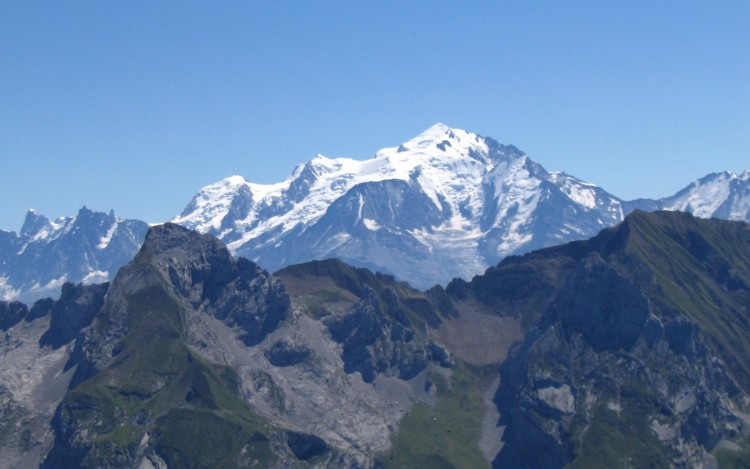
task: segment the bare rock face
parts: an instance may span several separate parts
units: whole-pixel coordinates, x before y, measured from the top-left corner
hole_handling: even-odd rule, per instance
[[[0,301],[0,330],[6,331],[26,317],[28,314],[28,308],[25,304],[18,302],[10,302]]]
[[[592,239],[511,258],[470,281],[421,292],[391,277],[330,260],[290,266],[272,276],[252,262],[231,257],[222,242],[175,225],[152,227],[139,254],[108,285],[65,285],[60,300],[41,300],[32,305],[0,303],[0,467],[353,467],[471,466],[560,468],[570,465],[709,467],[741,459],[747,448],[747,417],[750,406],[750,347],[747,324],[750,286],[750,229],[746,224],[696,220],[686,214],[634,214],[623,224]],[[482,348],[502,340],[502,351],[490,361],[470,362],[467,343],[446,341],[446,333],[480,334]]]
[[[235,261],[221,243],[209,236],[203,236],[176,225],[167,225],[151,229],[141,250],[132,263],[122,269],[93,314],[86,308],[84,316],[91,325],[76,342],[69,366],[77,367],[70,391],[58,408],[53,421],[55,445],[46,460],[45,467],[87,466],[128,466],[160,458],[170,465],[182,465],[191,450],[180,443],[175,447],[173,430],[195,420],[206,419],[208,426],[189,435],[185,439],[217,438],[226,431],[226,441],[217,441],[230,455],[216,452],[207,460],[219,463],[235,453],[234,464],[243,461],[238,452],[248,444],[264,448],[271,460],[274,435],[262,431],[254,424],[239,424],[227,418],[214,416],[210,410],[236,406],[235,412],[249,412],[245,418],[252,420],[248,408],[241,400],[234,371],[205,362],[186,346],[191,318],[196,315],[208,315],[235,329],[242,342],[256,344],[288,317],[291,303],[282,285],[253,263],[245,260]],[[73,288],[52,307],[53,325],[56,311],[66,312],[64,306]],[[117,433],[123,425],[131,425],[124,447]],[[61,313],[61,317],[78,324],[75,315]],[[67,333],[66,322],[62,322],[61,333],[53,333],[55,338]],[[203,435],[212,425],[215,432]]]
[[[405,314],[387,303],[389,310],[383,311],[381,299],[374,290],[367,290],[364,298],[354,305],[346,315],[330,319],[327,323],[333,339],[343,345],[344,368],[348,373],[359,371],[366,382],[372,382],[379,373],[397,376],[402,379],[410,379],[427,367],[428,359],[424,342],[416,339],[415,332]]]
[[[282,339],[273,344],[264,354],[271,364],[278,367],[285,367],[295,365],[304,362],[310,358],[312,354],[312,350],[303,344],[295,343]]]
[[[244,332],[242,339],[248,345],[256,345],[283,320],[289,315],[290,299],[283,286],[257,265],[243,258],[235,260],[223,243],[210,235],[201,235],[178,225],[168,223],[154,228],[148,233],[140,255],[146,258],[167,278],[176,291],[196,309],[212,315],[232,326],[239,326]]]
[[[281,277],[293,282],[295,277],[303,277],[310,283],[331,282],[340,293],[341,298],[349,298],[343,303],[336,301],[338,307],[326,311],[322,321],[328,329],[333,340],[341,344],[344,369],[347,373],[359,372],[366,383],[372,383],[378,375],[410,380],[426,369],[430,363],[449,368],[452,364],[450,352],[427,337],[426,331],[429,324],[435,325],[440,322],[440,304],[427,295],[415,291],[387,275],[373,274],[367,270],[354,268],[335,260],[326,260],[291,267],[278,272]]]
[[[94,317],[103,304],[104,297],[109,288],[109,283],[89,285],[67,283],[62,286],[62,292],[59,300],[54,302],[50,310],[51,319],[50,328],[40,339],[40,346],[50,346],[57,348],[68,343],[75,338],[82,329],[90,325]],[[41,302],[40,308],[46,303]]]
[[[501,264],[497,269],[518,269],[512,264],[544,263],[559,267],[554,276],[560,286],[554,299],[541,290],[536,304],[544,310],[530,327],[523,342],[517,345],[500,368],[502,383],[495,397],[505,431],[504,446],[492,465],[496,467],[562,467],[572,463],[614,466],[626,460],[633,466],[716,467],[711,451],[721,442],[735,439],[744,431],[743,413],[736,411],[745,407],[749,390],[741,384],[747,377],[741,361],[747,358],[744,342],[738,341],[727,347],[729,330],[713,328],[714,321],[726,321],[741,330],[747,309],[743,305],[750,268],[746,258],[727,259],[721,237],[736,240],[736,246],[750,245],[750,233],[745,226],[696,221],[690,215],[674,213],[637,214],[616,229],[606,231],[590,241],[553,248]],[[735,281],[727,284],[725,272],[732,270]],[[705,297],[698,291],[713,291]],[[693,302],[680,301],[692,295]]]

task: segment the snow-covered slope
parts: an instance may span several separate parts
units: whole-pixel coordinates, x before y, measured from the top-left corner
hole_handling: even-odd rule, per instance
[[[251,258],[270,270],[314,259],[338,257],[350,263],[389,273],[422,288],[458,277],[471,277],[508,255],[590,236],[620,221],[623,215],[620,200],[596,186],[561,173],[550,173],[515,147],[503,145],[479,135],[438,124],[400,146],[380,150],[373,159],[363,160],[318,156],[306,164],[298,166],[288,180],[272,185],[254,184],[237,175],[203,188],[174,222],[223,238],[235,253]]]
[[[35,300],[46,296],[57,297],[64,282],[98,283],[106,281],[116,273],[117,269],[132,259],[142,242],[148,227],[146,223],[136,220],[125,220],[110,213],[94,212],[84,207],[74,217],[63,217],[51,221],[34,210],[28,212],[20,233],[0,231],[0,300],[19,300],[30,303]]]
[[[739,175],[730,172],[714,173],[706,176],[693,182],[675,195],[658,201],[660,208],[668,210],[689,212],[701,218],[717,218],[750,222],[750,169]]]

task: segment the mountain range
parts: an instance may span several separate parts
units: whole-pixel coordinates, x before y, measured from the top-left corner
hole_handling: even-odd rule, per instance
[[[0,301],[0,467],[81,467],[342,467],[346,468],[611,467],[745,467],[750,454],[750,224],[664,211],[650,213],[636,210],[621,223],[588,239],[508,257],[481,275],[420,291],[391,277],[331,259],[288,266],[272,275],[244,257],[234,258],[221,240],[172,223],[151,227],[137,255],[106,284],[64,284],[60,300],[42,299],[30,306]]]
[[[13,299],[29,302],[48,296],[59,296],[61,286],[67,281],[77,283],[91,283],[104,282],[112,278],[119,268],[131,260],[143,241],[148,226],[144,221],[119,219],[112,211],[108,214],[92,211],[83,206],[76,216],[59,218],[51,221],[34,210],[30,210],[19,233],[0,231],[0,299]]]
[[[656,200],[624,201],[595,185],[560,172],[550,172],[515,147],[439,123],[400,146],[380,150],[371,160],[330,159],[320,155],[295,169],[290,177],[280,183],[267,185],[251,183],[240,176],[233,176],[203,188],[172,222],[221,238],[234,254],[249,258],[270,271],[315,259],[338,258],[350,264],[395,276],[423,289],[458,278],[470,279],[505,257],[592,236],[604,228],[613,226],[634,210],[682,210],[701,216],[750,221],[750,170],[738,175],[726,172],[709,175],[694,182],[672,197]],[[146,223],[83,210],[76,216],[51,222],[32,210],[19,234],[0,231],[0,298],[30,301],[54,293],[64,281],[79,282],[108,279],[134,255],[147,229]]]

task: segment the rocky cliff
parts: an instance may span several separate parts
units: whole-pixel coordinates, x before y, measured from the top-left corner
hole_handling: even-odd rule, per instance
[[[32,306],[0,302],[0,331],[3,335],[0,378],[0,467],[17,467],[566,467],[741,467],[749,455],[748,422],[750,379],[750,226],[744,223],[697,219],[685,213],[634,213],[622,224],[591,239],[509,258],[476,278],[420,292],[390,276],[330,260],[291,266],[271,275],[249,260],[233,258],[222,242],[171,223],[151,228],[139,253],[108,285],[65,285],[59,300],[40,300]]]
[[[494,397],[501,416],[499,423],[505,427],[504,446],[493,463],[493,467],[644,467],[715,467],[716,459],[727,465],[746,456],[746,413],[748,401],[747,361],[750,356],[748,321],[750,266],[750,228],[747,224],[695,219],[691,215],[671,212],[635,213],[619,226],[605,231],[591,240],[540,251],[518,258],[509,259],[463,288],[473,295],[486,295],[492,278],[502,279],[506,272],[528,270],[553,281],[530,283],[520,299],[534,308],[517,310],[511,305],[520,296],[516,290],[495,302],[504,314],[524,314],[526,338],[514,347],[500,369],[502,384]]]

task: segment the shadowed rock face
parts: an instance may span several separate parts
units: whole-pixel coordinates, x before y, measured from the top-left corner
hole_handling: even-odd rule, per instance
[[[199,359],[186,345],[190,325],[197,315],[209,315],[238,331],[238,335],[245,344],[256,344],[277,327],[290,313],[289,298],[281,284],[251,261],[233,259],[222,243],[209,236],[203,236],[175,224],[151,228],[141,250],[132,263],[122,269],[91,318],[87,308],[78,315],[93,325],[76,342],[70,365],[78,365],[70,390],[58,409],[53,422],[56,437],[55,445],[46,460],[45,467],[93,466],[129,466],[147,460],[181,466],[192,457],[190,446],[220,438],[202,459],[208,464],[236,464],[243,459],[239,453],[249,440],[268,454],[269,437],[261,431],[251,412],[241,400],[235,372]],[[64,312],[66,303],[76,304],[76,287],[64,289],[63,298],[52,307],[53,325],[56,311]],[[141,438],[144,434],[151,435],[152,445],[137,451],[119,442],[119,438]],[[207,426],[188,431],[181,443],[173,440],[184,425],[193,426],[204,420]],[[50,328],[52,340],[65,336],[71,328],[63,321],[60,326]],[[122,425],[130,425],[132,435],[115,436]],[[77,325],[77,315],[61,315]],[[236,417],[229,418],[214,412],[228,412]]]
[[[288,445],[297,458],[304,461],[316,456],[323,454],[329,450],[328,445],[320,438],[314,435],[305,434],[294,432],[288,432]]]
[[[621,226],[605,231],[591,241],[573,243],[506,260],[483,277],[461,287],[464,294],[473,295],[478,283],[491,289],[491,279],[504,279],[503,271],[514,272],[524,265],[552,280],[529,285],[521,294],[541,312],[531,312],[525,339],[513,349],[501,368],[501,385],[494,399],[501,413],[500,424],[507,426],[503,439],[506,444],[493,463],[493,467],[562,467],[568,464],[615,466],[626,460],[635,465],[652,464],[683,467],[711,467],[710,452],[720,440],[739,435],[744,424],[733,404],[746,401],[748,388],[746,367],[750,345],[747,340],[747,282],[750,277],[750,229],[745,224],[699,220],[683,213],[636,213]],[[520,292],[514,291],[495,302],[501,307]],[[558,285],[553,295],[548,294],[550,283]],[[733,324],[729,329],[715,327],[716,323]],[[734,335],[743,329],[744,340]]]
[[[193,308],[210,314],[232,326],[239,326],[244,332],[241,339],[248,345],[255,345],[289,315],[290,300],[282,284],[275,280],[256,264],[243,258],[235,260],[222,242],[209,235],[201,235],[178,225],[168,223],[151,229],[138,256],[146,259],[168,280],[179,295],[189,301]]]
[[[171,223],[151,229],[140,252],[109,285],[65,285],[60,301],[42,300],[31,307],[0,302],[0,326],[4,335],[0,389],[0,428],[21,428],[12,450],[0,443],[0,455],[13,463],[44,459],[43,467],[279,467],[290,461],[302,467],[406,467],[419,463],[481,466],[486,459],[495,467],[642,466],[711,467],[714,447],[745,448],[743,415],[750,401],[750,333],[747,316],[750,303],[750,232],[747,224],[695,219],[682,213],[635,213],[619,226],[593,238],[508,259],[469,282],[459,281],[422,293],[391,277],[330,260],[287,267],[272,277],[252,262],[231,257],[224,244]],[[482,344],[504,343],[492,361],[465,362],[454,357],[473,356],[465,337],[448,348],[434,341],[452,332],[481,335]],[[44,402],[47,410],[26,417],[33,402]],[[23,364],[23,380],[7,366]],[[29,441],[42,441],[44,448],[29,452]]]
[[[109,287],[109,283],[94,285],[87,285],[67,283],[62,286],[62,292],[59,300],[54,302],[50,310],[51,317],[50,328],[40,339],[40,346],[48,345],[57,348],[68,343],[75,338],[82,329],[90,325],[94,317],[101,307]],[[46,303],[40,299],[39,308]]]
[[[293,266],[282,270],[277,275],[298,288],[297,279],[304,279],[303,285],[314,285],[329,282],[331,287],[321,291],[328,292],[328,301],[335,303],[348,295],[349,300],[340,305],[341,310],[322,319],[333,339],[342,345],[342,358],[346,373],[360,372],[365,382],[370,383],[380,374],[409,380],[427,368],[430,362],[446,367],[452,366],[451,354],[443,347],[428,339],[425,334],[428,325],[436,326],[441,322],[440,315],[450,312],[449,307],[443,305],[444,312],[435,297],[416,291],[386,275],[374,274],[364,269],[353,268],[337,260],[328,260]],[[301,292],[310,287],[303,286],[298,290],[298,296],[304,296]],[[337,290],[342,293],[332,295]]]
[[[301,363],[310,358],[312,351],[303,345],[294,343],[284,340],[279,340],[270,348],[266,351],[265,356],[273,366],[284,367],[295,365]]]
[[[0,330],[5,331],[19,322],[28,315],[28,308],[25,304],[18,302],[8,302],[0,301]]]
[[[617,270],[608,266],[601,258],[595,258],[585,260],[571,277],[567,284],[560,293],[552,309],[557,313],[559,320],[568,334],[581,334],[592,347],[598,351],[632,347],[641,335],[651,312],[647,297],[630,281]]]

